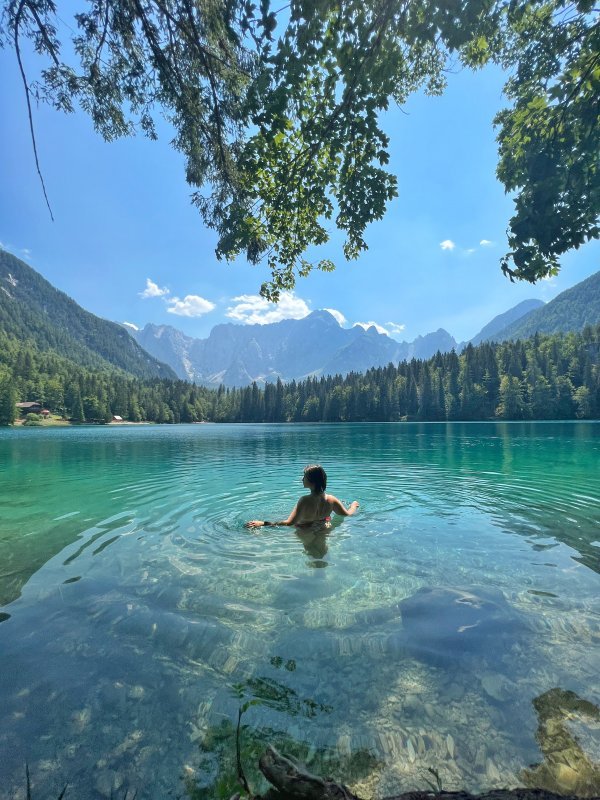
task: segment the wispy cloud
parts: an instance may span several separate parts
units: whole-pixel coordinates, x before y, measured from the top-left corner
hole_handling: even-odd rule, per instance
[[[310,314],[310,309],[305,301],[297,296],[292,292],[282,292],[278,304],[273,303],[258,295],[242,295],[232,298],[234,305],[230,306],[226,312],[226,317],[246,324],[266,324],[281,321],[285,319],[300,319]]]
[[[453,252],[457,248],[457,244],[453,240],[447,239],[439,243],[442,250]],[[464,257],[468,257],[477,252],[477,247],[473,246],[467,248],[459,246],[457,252]],[[494,242],[486,239],[481,239],[479,243],[479,247],[490,247],[494,245]]]
[[[8,243],[0,241],[0,250],[1,250],[15,254],[19,253],[22,258],[29,260],[32,254],[31,250],[28,248],[21,248],[9,242]]]
[[[405,329],[406,325],[404,324],[400,324],[392,322],[385,322],[385,326],[389,333],[394,334],[398,334],[402,333]]]
[[[539,284],[541,292],[541,299],[547,302],[555,297],[559,290],[559,284],[556,276],[552,275],[547,275],[542,278]]]
[[[356,322],[353,327],[359,326],[366,330],[371,327],[375,327],[378,333],[390,336],[388,330],[380,324],[373,321],[367,322]]]
[[[139,332],[140,328],[138,326],[133,323],[125,321],[121,324],[124,326],[132,329]]]
[[[359,326],[366,330],[371,327],[375,327],[378,333],[389,336],[390,338],[403,332],[405,328],[405,324],[397,323],[391,321],[383,324],[373,321],[366,322],[358,322],[354,323],[354,327]]]
[[[161,297],[167,296],[170,292],[169,293],[169,289],[160,287],[149,278],[146,278],[146,287],[143,291],[138,294],[143,299]]]
[[[329,312],[336,320],[342,326],[347,323],[347,320],[343,314],[339,311],[335,309],[330,308],[326,308],[322,309]]]
[[[168,304],[167,312],[178,316],[189,317],[199,317],[211,311],[215,308],[215,304],[197,295],[186,295],[183,300],[177,297],[172,297],[164,301]]]

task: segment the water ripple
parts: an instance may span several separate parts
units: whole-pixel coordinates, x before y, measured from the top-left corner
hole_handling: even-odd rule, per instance
[[[72,431],[34,446],[12,474],[9,524],[0,521],[0,544],[10,542],[0,581],[21,581],[22,595],[0,612],[0,643],[7,667],[0,690],[7,761],[0,786],[1,800],[22,789],[22,764],[27,757],[42,796],[52,796],[56,775],[69,779],[81,800],[99,796],[89,775],[118,776],[120,794],[141,780],[154,800],[176,793],[183,763],[200,779],[199,753],[238,712],[231,685],[264,678],[332,709],[309,721],[267,708],[253,708],[247,724],[283,733],[339,758],[371,754],[375,779],[361,794],[388,794],[418,782],[427,764],[439,765],[445,785],[476,791],[518,782],[520,768],[539,759],[532,700],[552,688],[564,686],[595,702],[600,623],[597,606],[600,566],[600,481],[596,427],[416,426],[197,426],[124,431]],[[410,637],[402,617],[402,603],[425,588],[496,595],[501,610],[493,646],[457,646],[457,630],[436,631],[440,621],[429,609]],[[329,472],[331,491],[346,502],[358,499],[361,512],[350,520],[335,520],[331,530],[297,532],[288,528],[244,529],[247,518],[285,518],[302,492],[301,471],[307,462],[323,460]],[[27,504],[18,493],[25,475],[35,478]]]

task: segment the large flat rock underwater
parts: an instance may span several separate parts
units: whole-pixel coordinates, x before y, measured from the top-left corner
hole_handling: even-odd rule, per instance
[[[327,606],[290,615],[290,621],[300,628],[279,638],[278,647],[290,657],[354,655],[379,656],[392,661],[402,658],[415,658],[431,666],[465,668],[488,659],[490,655],[498,659],[531,633],[526,617],[510,604],[501,591],[473,585],[467,588],[423,587],[400,602],[364,610],[345,609],[343,613]]]
[[[402,622],[402,628],[397,635],[392,634],[388,647],[404,650],[429,663],[442,665],[450,656],[455,662],[461,655],[482,656],[488,654],[491,649],[497,654],[507,652],[516,641],[528,632],[528,626],[523,615],[509,603],[501,591],[482,587],[459,589],[443,587],[422,587],[416,593],[400,602],[399,606]]]

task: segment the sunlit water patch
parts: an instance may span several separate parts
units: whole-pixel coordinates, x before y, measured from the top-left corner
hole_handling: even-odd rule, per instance
[[[235,784],[234,740],[238,709],[245,700],[259,700],[244,715],[243,749],[248,773],[258,791],[260,779],[251,765],[269,740],[306,761],[313,770],[340,777],[362,796],[379,796],[427,786],[436,768],[445,789],[479,790],[524,784],[597,795],[600,674],[600,426],[596,424],[488,424],[119,427],[0,432],[0,655],[0,798],[26,798],[25,763],[29,765],[34,797],[57,797],[66,782],[68,796],[86,800],[137,791],[139,798],[211,797]],[[301,492],[302,467],[320,461],[330,473],[329,490],[346,501],[360,500],[358,516],[335,523],[330,531],[246,530],[246,519],[286,517]]]

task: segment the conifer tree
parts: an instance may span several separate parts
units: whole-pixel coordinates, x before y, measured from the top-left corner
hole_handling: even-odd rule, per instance
[[[0,376],[0,426],[6,426],[13,425],[17,417],[16,398],[16,394],[13,381],[8,375]]]

